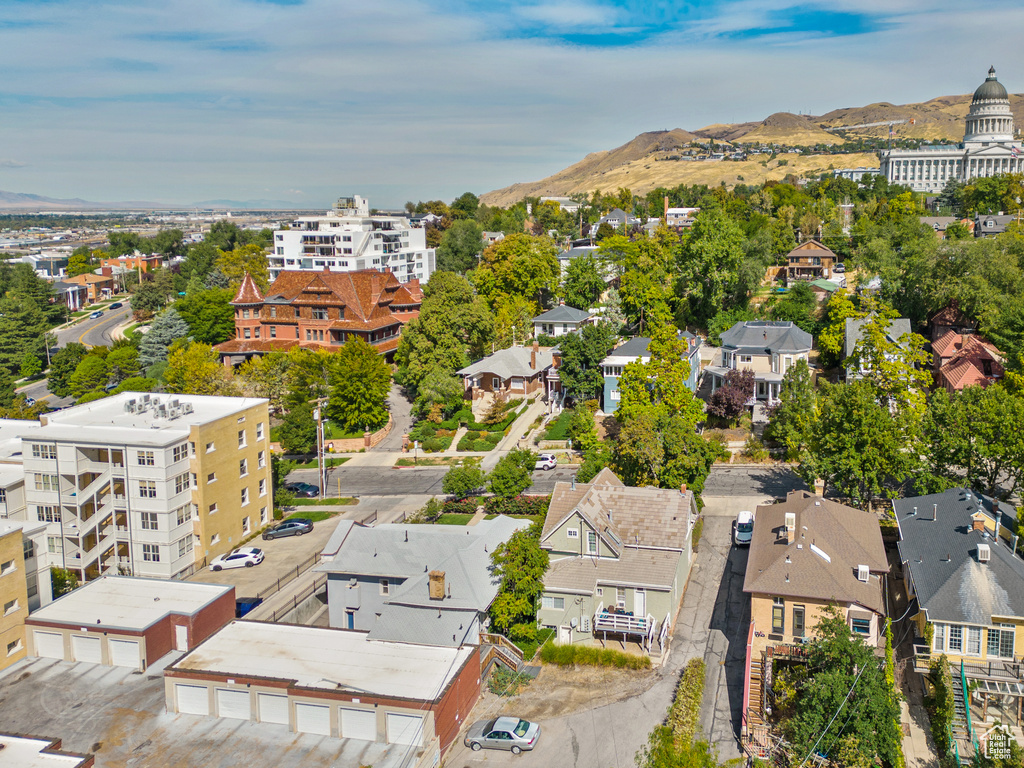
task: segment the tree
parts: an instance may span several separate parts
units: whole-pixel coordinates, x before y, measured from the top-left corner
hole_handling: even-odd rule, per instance
[[[736,281],[738,269],[742,255],[743,234],[737,223],[720,208],[711,208],[700,213],[695,220],[688,238],[680,250],[677,263],[679,276],[675,291],[685,307],[685,316],[705,328],[709,320],[725,306],[725,298]]]
[[[136,376],[140,373],[139,354],[135,348],[130,346],[123,346],[112,350],[107,357],[106,361],[112,383],[119,384],[125,380]]]
[[[130,303],[134,317],[138,321],[144,321],[151,318],[165,307],[166,301],[166,294],[156,282],[151,280],[140,283],[130,298]]]
[[[26,356],[31,354],[41,358],[46,356],[46,346],[53,343],[53,337],[48,333],[50,326],[44,313],[30,297],[17,295],[12,291],[4,298],[0,299],[0,364],[12,374],[17,374]]]
[[[591,255],[582,255],[570,260],[563,283],[562,292],[566,304],[577,309],[588,310],[599,300],[606,287],[606,283],[598,268],[597,261]]]
[[[88,354],[88,349],[82,344],[75,342],[71,342],[54,353],[52,357],[48,374],[47,389],[56,396],[62,398],[73,395],[69,385],[70,379],[79,364]]]
[[[83,358],[70,378],[68,385],[71,394],[77,398],[90,391],[101,389],[108,383],[109,371],[106,360],[97,355],[90,354]]]
[[[388,421],[387,400],[391,383],[390,369],[374,347],[359,337],[352,335],[337,353],[330,398],[326,410],[330,418],[349,431],[362,429],[373,430],[383,427]]]
[[[614,338],[611,328],[606,322],[584,326],[578,333],[566,335],[560,338],[559,346],[562,360],[559,369],[559,377],[563,390],[569,398],[578,403],[591,399],[599,398],[604,388],[604,377],[600,365],[611,349]]]
[[[795,284],[781,300],[771,307],[770,312],[772,320],[792,322],[803,330],[813,335],[817,326],[817,319],[818,303],[813,291],[808,282],[802,281]]]
[[[648,409],[631,418],[621,429],[615,452],[615,467],[626,484],[632,486],[658,485],[660,473],[665,461],[665,449],[658,426],[658,419],[655,411]]]
[[[215,263],[216,268],[226,276],[233,292],[241,283],[246,273],[250,274],[260,290],[265,292],[269,286],[269,264],[264,248],[260,245],[252,244],[237,246],[231,251],[221,250]]]
[[[492,574],[499,582],[498,592],[490,608],[491,623],[499,633],[512,633],[513,627],[520,626],[535,630],[538,601],[543,591],[543,578],[548,568],[549,556],[539,545],[542,528],[541,522],[534,522],[529,528],[516,531],[508,540],[498,545],[490,557],[493,567]]]
[[[190,336],[193,340],[208,344],[217,344],[235,337],[234,309],[230,303],[234,295],[232,289],[218,289],[214,288],[186,295],[175,302],[174,307],[188,326]]]
[[[483,235],[483,230],[473,219],[465,218],[456,221],[446,230],[442,236],[436,252],[438,270],[444,270],[463,274],[477,266],[478,256],[483,252],[485,245]]]
[[[707,409],[708,413],[721,419],[731,422],[737,419],[744,412],[747,402],[754,396],[755,378],[753,371],[731,369],[726,374],[723,385],[713,393],[708,403]]]
[[[823,366],[827,368],[834,368],[839,366],[842,362],[844,352],[846,319],[864,317],[863,313],[858,311],[845,289],[836,290],[826,303],[822,330],[818,338],[818,345],[821,352]]]
[[[515,295],[500,298],[497,305],[494,324],[495,332],[495,343],[498,349],[504,349],[515,345],[525,346],[526,341],[532,337],[533,331],[534,305],[523,297]]]
[[[209,274],[213,271],[219,252],[215,245],[205,241],[201,243],[194,243],[188,246],[187,254],[180,267],[180,276],[187,285],[193,278],[197,278],[204,284]]]
[[[813,426],[817,411],[817,401],[810,369],[805,359],[799,359],[784,375],[781,385],[779,403],[769,410],[770,419],[765,431],[766,438],[785,447],[787,459],[791,461],[797,460],[808,448],[813,431]]]
[[[185,254],[184,234],[181,229],[174,228],[174,229],[161,230],[151,239],[150,244],[154,253],[158,253],[168,257],[173,256],[181,256]]]
[[[20,378],[31,379],[38,375],[42,370],[42,365],[38,356],[28,353],[22,360],[19,371]]]
[[[14,403],[16,395],[16,389],[15,380],[6,368],[0,367],[0,408],[7,409],[11,407]],[[13,418],[9,416],[3,416],[3,418]]]
[[[317,442],[317,423],[313,416],[313,407],[311,403],[302,402],[291,407],[285,416],[279,431],[280,441],[285,452],[291,454],[309,454],[316,452]]]
[[[93,272],[97,265],[97,261],[88,247],[83,245],[73,251],[69,258],[66,270],[68,277],[73,277]]]
[[[52,595],[54,600],[76,589],[79,585],[78,579],[74,572],[68,569],[51,566],[50,570]]]
[[[532,485],[532,473],[536,460],[536,456],[532,451],[525,449],[514,449],[500,459],[489,477],[490,490],[497,496],[508,497],[519,495]]]
[[[156,316],[139,344],[139,362],[141,367],[147,369],[152,365],[166,360],[169,347],[177,340],[187,338],[189,331],[188,325],[175,308],[171,306]]]
[[[174,344],[169,351],[167,367],[163,374],[165,392],[181,394],[212,395],[230,395],[234,394],[230,371],[221,364],[218,355],[210,346],[196,342],[180,341]]]
[[[474,194],[470,192],[466,192],[454,200],[449,209],[452,216],[455,220],[466,219],[472,219],[476,216],[480,203],[479,198]]]
[[[479,293],[492,307],[496,307],[501,299],[513,296],[522,297],[531,303],[535,312],[545,305],[552,289],[556,288],[560,272],[554,243],[546,237],[536,237],[524,234],[513,234],[487,247],[484,251],[479,265],[473,274],[473,281]]]
[[[273,352],[265,355],[256,355],[250,358],[239,367],[238,376],[247,390],[254,396],[268,399],[271,412],[276,414],[284,408],[284,399],[288,391],[288,355],[280,352]]]
[[[442,489],[444,493],[453,495],[456,499],[462,499],[472,495],[482,487],[486,480],[486,475],[476,464],[463,466],[452,466],[443,478]]]
[[[437,366],[429,371],[420,382],[414,408],[417,414],[425,415],[431,411],[435,405],[439,405],[443,413],[454,410],[461,404],[464,393],[463,383],[459,378]]]
[[[157,382],[153,379],[140,376],[134,376],[123,380],[110,394],[118,394],[122,392],[152,392],[156,390],[157,386]]]

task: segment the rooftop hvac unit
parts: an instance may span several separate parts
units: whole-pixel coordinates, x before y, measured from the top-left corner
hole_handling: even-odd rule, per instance
[[[136,399],[130,399],[124,404],[124,408],[125,412],[130,413],[134,413],[136,406]]]
[[[988,544],[978,544],[978,560],[982,563],[986,563],[990,561],[991,557],[991,546]]]
[[[166,406],[162,405],[157,405],[155,415],[160,418],[165,418],[167,415],[167,410]]]
[[[179,400],[176,398],[171,400],[170,400],[168,404],[170,408],[177,408],[180,404]]]
[[[180,416],[180,408],[172,406],[168,409],[168,419],[174,419]]]
[[[149,403],[151,399],[152,399],[150,394],[144,394],[142,398],[142,403],[147,404]]]
[[[865,565],[858,565],[858,570],[857,577],[859,581],[867,583],[869,579],[870,573],[869,566]]]
[[[193,407],[191,403],[185,403],[182,407],[184,414],[191,414],[193,411]]]

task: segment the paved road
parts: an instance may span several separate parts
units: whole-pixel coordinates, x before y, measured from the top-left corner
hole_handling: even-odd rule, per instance
[[[808,489],[805,483],[788,467],[743,467],[715,466],[706,481],[703,493],[703,497],[716,496],[767,497],[780,498],[785,496],[789,491],[799,489]]]
[[[402,447],[402,437],[409,432],[412,427],[411,403],[402,395],[400,386],[393,385],[389,394],[388,403],[393,423],[389,434],[376,446],[370,450],[375,452],[392,451],[400,451]]]
[[[328,479],[328,489],[332,494],[340,491],[341,495],[407,496],[414,495],[442,495],[442,479],[448,471],[448,467],[393,468],[348,466],[343,465],[330,471]],[[577,468],[559,467],[549,471],[534,471],[533,476],[534,483],[527,493],[542,494],[551,493],[557,481],[570,481],[575,473]],[[289,474],[288,481],[301,481],[317,484],[317,469],[299,469]]]

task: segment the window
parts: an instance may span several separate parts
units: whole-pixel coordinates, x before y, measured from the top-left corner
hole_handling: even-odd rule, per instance
[[[277,338],[277,331],[276,326],[269,326],[269,332],[270,338]]]
[[[242,519],[242,534],[245,535],[249,533],[251,529],[250,517],[248,515]]]
[[[62,541],[60,537],[47,537],[47,549],[50,554],[62,554]]]
[[[240,477],[244,477],[248,475],[247,462],[246,458],[239,461],[239,471]]]
[[[215,448],[215,443],[213,441],[206,443],[206,453],[214,452]]]
[[[577,539],[579,536],[579,530],[572,528],[566,530],[567,538],[573,539]]]
[[[596,593],[595,593],[597,597],[603,597],[604,591],[602,587],[597,587],[596,589]]]
[[[217,478],[216,479],[216,474],[217,473],[213,472],[208,474],[207,479],[207,484],[211,483],[216,482]]]
[[[805,606],[793,606],[793,633],[794,637],[805,637]]]
[[[56,445],[48,445],[32,444],[32,457],[42,459],[56,459]]]
[[[250,311],[247,307],[242,310],[242,318],[247,320],[250,316]]]
[[[9,601],[4,604],[4,615],[6,616],[11,614],[19,609],[19,604],[17,599]]]
[[[178,526],[182,525],[191,518],[191,504],[187,504],[179,507],[175,510],[176,514],[176,523]]]
[[[380,595],[386,596],[390,594],[390,583],[388,579],[380,579],[379,584],[379,591]]]
[[[27,561],[35,557],[36,556],[35,545],[32,540],[26,540],[23,545],[23,559]]]
[[[238,447],[243,449],[246,445],[246,439],[245,430],[238,430]]]
[[[752,363],[752,356],[748,355],[739,355],[738,358],[739,363]]]
[[[218,510],[218,506],[216,502],[209,504],[208,513],[211,514],[215,514]]]
[[[967,637],[966,652],[970,655],[981,656],[981,639],[982,631],[980,627],[967,627]]]
[[[176,446],[172,449],[172,458],[173,462],[177,462],[183,460],[188,457],[189,453],[188,447],[188,443],[183,443],[182,445]]]
[[[547,609],[564,610],[564,597],[544,596],[542,598],[542,608]]]
[[[246,339],[250,339],[251,337],[251,330],[250,328],[247,328],[243,329],[243,338]]]
[[[963,650],[963,627],[960,625],[949,625],[948,632],[947,647],[949,651],[953,651],[961,654]]]
[[[945,624],[937,623],[932,626],[934,631],[933,638],[933,650],[941,652],[945,650],[946,626]]]
[[[178,558],[182,557],[189,552],[193,550],[193,538],[191,534],[184,537],[177,542]]]
[[[155,481],[149,481],[145,480],[143,481],[139,481],[139,496],[143,498],[156,498],[157,494]]]
[[[249,504],[249,489],[244,487],[241,491],[240,496],[241,505],[244,506]]]
[[[616,606],[621,609],[624,609],[626,605],[626,591],[624,587],[616,587]]]
[[[35,489],[41,491],[53,491],[55,492],[59,490],[59,483],[57,475],[45,474],[37,474],[35,476]]]
[[[219,534],[214,534],[211,538],[211,546],[218,544],[220,540],[220,538]]]
[[[20,650],[22,646],[22,642],[20,638],[7,644],[7,655],[10,656]]]
[[[149,562],[160,562],[159,546],[155,544],[142,544],[143,556],[143,560]]]
[[[267,492],[267,484],[266,479],[259,479],[259,496],[265,496]]]
[[[47,505],[48,506],[36,506],[36,514],[37,520],[41,522],[56,523],[61,522],[61,516],[59,511],[56,507]]]
[[[257,461],[259,468],[265,468],[266,466],[265,451],[258,452]]]
[[[158,530],[157,514],[154,512],[141,512],[141,528],[144,530]]]
[[[153,451],[137,451],[137,464],[143,466],[155,466],[155,456]]]
[[[497,377],[492,377],[492,389],[500,389],[501,383],[501,379]]]
[[[863,635],[870,635],[871,620],[867,618],[853,618],[851,621],[851,629],[854,634]]]
[[[16,566],[14,560],[4,561],[0,567],[0,575],[7,575],[16,571]]]
[[[6,504],[7,500],[6,491],[6,489],[0,489],[0,503]]]
[[[1014,650],[1014,630],[1012,625],[1001,625],[1003,629],[997,628],[988,628],[987,653],[988,657],[1012,658]]]
[[[268,520],[268,508],[265,506],[260,508],[260,521],[261,525],[266,523]]]
[[[264,422],[259,422],[256,426],[256,440],[260,441],[264,439]]]
[[[175,494],[181,493],[190,488],[190,476],[188,472],[179,475],[174,478],[175,490]]]
[[[783,634],[785,625],[784,622],[784,600],[779,597],[773,598],[772,615],[772,632],[778,634]]]
[[[587,530],[587,548],[586,550],[587,554],[597,554],[598,552],[597,533],[591,530]]]
[[[328,319],[328,309],[316,307],[312,309],[312,319],[317,320],[324,320]]]

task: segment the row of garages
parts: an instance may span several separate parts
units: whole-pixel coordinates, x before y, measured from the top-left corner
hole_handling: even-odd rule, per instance
[[[70,661],[91,663],[142,670],[145,665],[142,639],[112,636],[101,634],[85,634],[56,630],[46,630],[35,628],[28,633],[29,641],[29,655]]]

